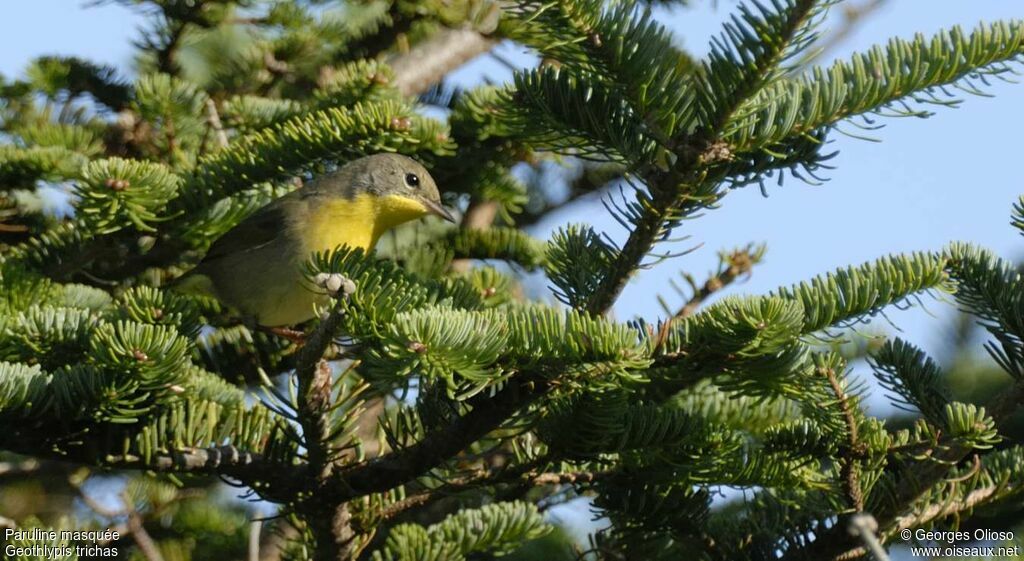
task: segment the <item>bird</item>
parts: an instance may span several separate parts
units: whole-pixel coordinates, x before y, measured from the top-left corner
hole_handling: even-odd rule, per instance
[[[314,252],[329,251],[341,246],[371,250],[383,233],[403,223],[433,214],[454,223],[453,214],[442,205],[437,185],[426,168],[414,159],[399,154],[381,153],[355,159],[262,207],[214,241],[201,262],[171,285],[180,292],[212,296],[241,315],[246,321],[286,337],[297,332],[287,329],[315,317],[315,306],[328,302],[327,292],[311,284],[304,274],[304,264]]]

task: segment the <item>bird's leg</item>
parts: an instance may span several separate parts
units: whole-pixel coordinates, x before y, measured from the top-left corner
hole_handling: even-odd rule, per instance
[[[313,280],[316,285],[324,289],[330,297],[343,300],[348,298],[355,292],[356,288],[355,283],[350,279],[338,273],[325,273],[321,272],[316,275]]]
[[[283,326],[273,327],[260,326],[259,328],[264,331],[286,339],[293,343],[300,345],[304,344],[306,339],[306,334],[302,331]]]
[[[321,273],[314,278],[314,282],[326,291],[329,296],[342,299],[347,298],[355,291],[355,284],[348,278],[336,273],[331,274]],[[301,345],[305,344],[307,336],[304,332],[283,326],[277,327],[270,327],[260,326],[260,329],[270,333],[284,338],[296,344]]]

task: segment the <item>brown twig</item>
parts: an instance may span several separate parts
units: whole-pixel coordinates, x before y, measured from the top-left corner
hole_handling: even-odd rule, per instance
[[[260,520],[251,520],[249,524],[249,531],[247,547],[247,561],[260,561],[261,558],[260,553],[262,521]]]
[[[342,301],[355,290],[350,280],[341,279],[333,308],[309,337],[297,353],[295,370],[298,381],[298,393],[297,414],[313,478],[308,484],[315,487],[324,485],[333,474],[334,460],[329,438],[332,383],[330,366],[322,357],[339,330],[344,313]],[[314,493],[300,503],[299,508],[317,539],[314,557],[317,561],[333,561],[352,558],[357,536],[351,525],[351,516],[346,500],[328,501]]]
[[[824,375],[837,399],[838,404],[847,426],[847,446],[840,453],[840,469],[843,482],[843,488],[850,506],[855,512],[863,512],[864,508],[863,492],[859,480],[859,462],[864,453],[863,446],[859,439],[858,422],[849,398],[832,368],[821,368],[820,373]]]
[[[754,265],[760,261],[763,250],[748,247],[735,250],[726,256],[721,257],[721,266],[718,272],[708,279],[704,283],[674,315],[674,319],[683,319],[693,314],[710,296],[728,286],[741,276],[749,275]]]
[[[688,276],[687,279],[693,289],[693,293],[684,305],[670,318],[661,325],[652,354],[657,355],[668,339],[672,325],[677,321],[691,316],[712,295],[728,286],[741,276],[750,274],[754,265],[759,263],[764,252],[763,246],[759,248],[747,247],[735,250],[728,254],[720,253],[720,261],[719,270],[709,278],[699,288]]]
[[[428,90],[432,85],[437,83],[447,74],[471,59],[489,50],[496,45],[496,41],[486,37],[473,29],[445,29],[419,44],[407,53],[392,60],[390,64],[395,74],[394,86],[404,95],[415,95]]]
[[[218,112],[216,104],[213,99],[207,98],[206,102],[207,112],[207,120],[214,132],[220,148],[224,148],[229,145],[229,141]]]
[[[415,479],[485,436],[519,410],[548,391],[550,385],[544,378],[523,372],[512,380],[501,390],[492,396],[481,394],[469,400],[471,410],[445,427],[428,434],[415,444],[380,457],[341,470],[317,493],[322,497],[330,497],[333,502],[342,502],[371,493],[383,492]]]
[[[115,510],[103,506],[89,495],[82,487],[83,478],[77,477],[71,477],[68,482],[76,491],[80,500],[91,510],[103,518],[111,519],[126,517],[126,523],[124,527],[124,533],[131,536],[139,550],[147,561],[163,561],[163,557],[156,543],[144,528],[144,518],[132,504],[126,493],[121,495],[122,508]]]
[[[128,497],[123,498],[125,507],[128,511],[127,526],[128,530],[140,552],[147,561],[163,561],[163,557],[158,546],[146,530],[143,523],[143,518],[137,510],[131,506]]]

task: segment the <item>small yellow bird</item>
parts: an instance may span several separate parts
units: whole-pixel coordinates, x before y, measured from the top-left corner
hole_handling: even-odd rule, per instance
[[[181,291],[211,295],[263,327],[282,327],[301,323],[314,317],[314,304],[322,305],[328,300],[325,292],[317,292],[303,276],[303,264],[314,252],[331,250],[342,245],[371,250],[384,232],[402,223],[430,214],[455,222],[451,213],[441,205],[437,186],[427,170],[416,161],[398,154],[377,154],[355,160],[272,202],[241,222],[214,242],[203,260],[173,286]]]

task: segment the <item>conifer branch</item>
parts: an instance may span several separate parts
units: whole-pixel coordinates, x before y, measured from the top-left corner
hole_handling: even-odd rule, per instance
[[[789,0],[775,3],[778,13],[768,13],[765,8],[758,7],[762,12],[760,19],[746,7],[742,7],[744,24],[727,24],[727,31],[722,40],[714,43],[704,78],[701,105],[706,114],[701,118],[706,131],[705,138],[713,139],[723,130],[745,102],[756,95],[779,70],[779,66],[789,54],[794,42],[806,41],[801,36],[821,5],[828,5],[828,0]],[[741,54],[734,58],[732,49]]]
[[[892,529],[888,534],[895,535],[901,530],[922,527],[956,514],[968,512],[985,503],[997,495],[1007,490],[1007,484],[993,484],[974,489],[962,498],[955,498],[951,500],[927,505],[922,510],[895,518],[892,525]],[[1007,482],[1012,486],[1014,482]]]
[[[568,493],[589,492],[612,523],[597,539],[599,558],[670,559],[692,553],[718,558],[846,559],[879,545],[875,528],[846,522],[875,520],[882,542],[907,529],[1020,498],[1024,448],[1001,442],[1007,421],[1024,403],[1024,286],[1017,266],[970,247],[887,257],[758,296],[714,299],[760,258],[753,248],[722,256],[717,270],[695,282],[657,330],[644,321],[614,322],[604,317],[633,275],[675,255],[653,252],[678,227],[737,188],[787,173],[802,179],[826,167],[828,134],[853,117],[930,115],[930,106],[957,105],[954,88],[974,94],[1017,70],[1024,54],[1024,23],[1009,21],[892,42],[824,68],[801,69],[831,0],[756,0],[742,3],[700,62],[688,56],[648,4],[602,0],[521,0],[514,3],[346,1],[342,19],[305,0],[257,3],[238,12],[237,0],[162,0],[154,4],[138,55],[154,73],[122,84],[110,70],[71,58],[43,57],[18,80],[1,79],[0,214],[0,420],[0,448],[39,460],[0,463],[0,481],[59,475],[74,466],[217,477],[277,504],[296,526],[285,553],[318,561],[464,559],[507,554],[548,529],[535,504],[555,505]],[[379,261],[363,250],[317,253],[303,271],[324,289],[353,282],[293,347],[234,322],[225,304],[153,289],[229,229],[306,178],[363,155],[393,151],[423,159],[449,201],[468,195],[462,228],[442,229],[432,222],[395,234],[397,259]],[[814,340],[935,291],[950,291],[992,337],[985,349],[1015,380],[987,410],[951,399],[935,361],[898,340],[874,352],[871,366],[898,403],[923,413],[910,428],[898,429],[864,413],[840,352],[817,352]],[[628,235],[622,245],[589,225],[564,227],[543,244],[520,227],[561,204],[553,189],[516,179],[513,166],[536,165],[542,151],[600,164],[569,187],[568,198],[621,185],[603,202]],[[464,90],[443,85],[450,71],[494,46],[499,38],[518,41],[542,55],[537,70],[515,69],[511,83]],[[137,537],[137,556],[153,559],[180,530],[146,536],[140,515],[129,508],[116,511],[120,529]],[[518,298],[517,274],[542,267],[566,309]],[[73,187],[70,217],[52,217],[31,206],[46,182]],[[285,390],[267,383],[265,401],[254,405],[240,382],[263,372],[287,376]],[[724,485],[751,488],[750,500],[714,510],[706,489]],[[334,377],[326,354],[339,333],[352,368]],[[482,267],[452,275],[452,259],[499,259],[520,267]],[[439,111],[428,118],[411,99],[434,84],[446,92],[418,98]],[[163,496],[164,486],[141,478],[131,495]],[[234,51],[231,26],[245,26],[246,49]],[[250,557],[277,554],[258,540],[250,533]],[[1011,219],[1024,232],[1024,197]],[[416,391],[415,403],[389,404],[405,391]],[[114,125],[99,104],[121,112]]]
[[[642,175],[649,190],[649,199],[643,200],[643,212],[634,222],[632,232],[586,306],[591,314],[603,314],[612,306],[629,278],[639,267],[659,238],[665,235],[672,223],[717,200],[722,195],[717,190],[717,178],[709,177],[702,168],[730,158],[729,148],[717,142],[733,115],[742,104],[759,92],[791,46],[790,42],[798,37],[818,6],[818,0],[797,0],[782,13],[764,15],[772,23],[758,32],[774,31],[770,45],[756,45],[753,38],[747,46],[757,51],[742,68],[738,68],[725,51],[716,51],[707,67],[703,92],[703,126],[699,135],[689,141],[677,152],[678,160],[668,171],[654,170]]]
[[[904,467],[897,487],[891,491],[885,502],[871,513],[877,519],[881,536],[891,538],[898,529],[904,529],[899,523],[910,523],[917,519],[917,515],[903,515],[907,507],[916,503],[934,489],[935,485],[947,477],[953,467],[968,456],[975,446],[954,441],[948,445],[935,449],[928,459]],[[862,551],[853,538],[846,533],[845,528],[838,525],[816,536],[815,540],[801,547],[792,548],[783,556],[783,561],[820,560],[840,561],[857,557]],[[958,506],[962,504],[964,508],[981,501],[996,490],[991,490],[962,500],[949,502],[950,507],[954,509],[952,513],[959,512]],[[936,519],[945,510],[942,504],[927,506],[924,512],[929,514],[925,522]],[[1000,417],[994,419],[997,425],[1004,419]]]
[[[298,394],[299,398],[297,414],[299,422],[303,430],[303,439],[308,452],[310,466],[320,470],[320,477],[327,477],[331,471],[331,455],[328,444],[325,440],[331,431],[327,417],[330,404],[332,382],[330,365],[322,358],[324,353],[340,328],[344,314],[341,302],[335,302],[331,310],[307,339],[297,354],[295,365],[295,374],[298,381]],[[344,299],[351,291],[347,291],[338,296]]]
[[[693,289],[693,293],[687,301],[673,316],[663,323],[652,351],[652,355],[658,355],[666,341],[674,323],[689,317],[712,295],[728,286],[738,277],[749,274],[755,264],[759,262],[765,250],[764,245],[756,249],[750,246],[743,249],[738,249],[729,254],[719,253],[720,261],[719,270],[709,278],[699,288],[689,275],[684,276]]]
[[[865,454],[865,448],[859,438],[858,420],[853,409],[856,405],[850,399],[839,380],[834,369],[826,367],[821,369],[821,373],[825,376],[837,400],[837,405],[840,409],[846,424],[847,434],[847,445],[845,449],[840,451],[840,470],[843,481],[843,488],[850,506],[855,512],[864,512],[864,502],[863,493],[859,479],[859,458]]]
[[[979,25],[969,34],[957,26],[927,39],[919,34],[912,42],[892,38],[885,47],[876,47],[865,53],[859,53],[847,61],[838,61],[827,68],[815,68],[802,77],[779,80],[762,92],[751,111],[741,118],[725,139],[738,151],[742,152],[775,146],[858,115],[874,113],[884,116],[930,117],[932,107],[959,106],[960,100],[951,93],[951,88],[979,95],[989,79],[1013,72],[1024,54],[1024,22],[1013,21]]]
[[[164,454],[156,454],[148,461],[135,455],[110,455],[104,458],[104,462],[113,467],[128,469],[145,469],[160,472],[178,471],[200,473],[216,473],[221,469],[226,475],[233,476],[245,473],[255,473],[270,466],[264,464],[264,459],[258,454],[240,450],[232,445],[203,449],[199,448],[183,449]]]
[[[637,269],[652,247],[663,230],[663,224],[671,215],[677,199],[672,187],[680,184],[678,172],[652,172],[649,181],[653,194],[652,201],[642,219],[638,222],[620,251],[586,305],[587,312],[597,315],[605,314],[615,302],[629,278]]]
[[[548,382],[542,378],[521,372],[501,390],[492,396],[481,394],[470,400],[471,410],[445,427],[429,433],[416,443],[374,459],[339,470],[320,490],[323,494],[340,503],[371,493],[383,492],[408,482],[436,467],[498,427],[514,413],[542,395],[549,389]]]
[[[333,475],[335,462],[330,440],[331,431],[330,412],[332,408],[332,372],[329,363],[321,357],[339,330],[345,313],[343,302],[356,290],[353,283],[337,274],[325,274],[314,281],[335,299],[333,307],[323,319],[299,351],[296,360],[296,376],[298,380],[298,393],[297,414],[310,467],[314,474],[313,480],[306,483],[312,488],[322,485]],[[351,515],[347,501],[326,502],[314,495],[301,501],[299,510],[304,513],[308,524],[313,528],[316,541],[314,556],[315,561],[343,561],[352,559],[357,535],[352,526]]]

